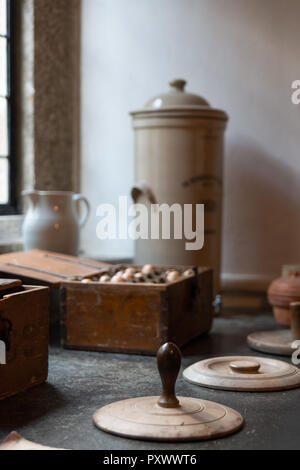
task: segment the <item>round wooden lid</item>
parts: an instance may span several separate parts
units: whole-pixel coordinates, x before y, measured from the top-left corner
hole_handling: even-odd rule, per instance
[[[291,364],[281,361],[269,358],[238,356],[227,356],[208,359],[196,363],[187,368],[183,373],[184,378],[188,381],[195,384],[211,388],[227,390],[244,391],[265,391],[291,389],[300,386],[300,373],[299,369]]]
[[[103,407],[94,414],[94,422],[97,427],[104,431],[126,437],[141,439],[161,441],[184,441],[201,440],[221,437],[234,432],[241,428],[243,421],[242,416],[237,412],[225,406],[215,403],[199,399],[182,397],[178,397],[180,405],[176,408],[161,408],[157,403],[159,396],[137,398],[120,401]]]
[[[192,441],[216,438],[228,435],[240,429],[243,423],[243,418],[239,413],[223,405],[199,399],[186,397],[175,397],[175,383],[180,368],[181,356],[179,349],[172,343],[165,343],[158,352],[158,367],[161,377],[163,388],[161,396],[142,397],[119,401],[105,406],[96,411],[93,418],[95,425],[103,431],[129,438],[159,441]]]
[[[282,329],[278,330],[262,331],[252,333],[248,335],[247,340],[249,346],[253,349],[262,352],[278,355],[291,356],[295,350],[292,346],[293,341],[290,329]]]

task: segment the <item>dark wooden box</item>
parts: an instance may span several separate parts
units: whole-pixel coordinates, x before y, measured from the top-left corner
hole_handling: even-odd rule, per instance
[[[104,267],[109,266],[105,263],[95,261],[43,250],[31,250],[11,253],[0,255],[0,277],[21,279],[24,284],[33,285],[42,285],[50,287],[50,318],[52,324],[59,324],[59,293],[60,283],[64,280],[70,280],[76,277],[96,275]]]
[[[0,365],[0,399],[2,399],[23,391],[46,380],[48,373],[48,343],[49,321],[49,289],[45,287],[22,286],[14,287],[10,281],[3,290],[4,280],[0,280],[0,324],[0,334],[1,346],[5,345],[6,354],[5,363]]]
[[[71,281],[61,282],[62,304],[63,344],[65,348],[130,353],[155,354],[162,343],[173,340],[178,346],[182,346],[194,338],[210,330],[212,322],[212,309],[213,283],[212,270],[208,268],[198,268],[194,276],[166,284],[144,284],[120,283],[122,284],[92,282],[87,284]]]

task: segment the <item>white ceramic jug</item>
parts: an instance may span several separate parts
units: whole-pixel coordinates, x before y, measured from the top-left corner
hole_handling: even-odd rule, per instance
[[[78,255],[79,245],[79,232],[86,222],[88,218],[90,210],[90,205],[87,199],[81,195],[66,191],[43,191],[33,190],[31,191],[24,191],[22,194],[29,202],[22,228],[24,247],[25,250],[36,249],[41,249],[74,255]],[[86,212],[84,216],[80,218],[77,205],[77,201],[83,201],[86,206]]]

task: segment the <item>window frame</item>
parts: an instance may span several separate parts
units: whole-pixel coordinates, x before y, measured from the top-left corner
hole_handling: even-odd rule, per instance
[[[18,213],[17,182],[17,157],[16,142],[17,138],[16,131],[16,85],[15,81],[16,57],[16,43],[15,12],[16,8],[15,4],[15,0],[6,0],[7,6],[7,26],[8,30],[7,39],[7,58],[8,80],[8,95],[7,99],[8,109],[8,151],[9,173],[8,181],[9,187],[8,201],[7,204],[0,204],[0,215],[9,215]]]

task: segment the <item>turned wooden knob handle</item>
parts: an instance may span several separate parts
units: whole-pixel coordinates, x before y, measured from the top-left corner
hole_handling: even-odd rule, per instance
[[[290,302],[291,322],[291,335],[293,340],[300,340],[300,302],[292,302],[291,304]]]
[[[161,346],[157,354],[157,360],[158,370],[161,378],[162,384],[162,393],[158,401],[158,405],[165,408],[175,408],[179,406],[179,402],[175,394],[175,385],[180,368],[181,364],[181,353],[178,347],[174,343],[168,342]]]
[[[260,365],[259,363],[255,361],[240,360],[238,361],[234,361],[229,364],[230,369],[234,372],[239,373],[251,374],[252,373],[258,373],[259,369],[260,369]]]

